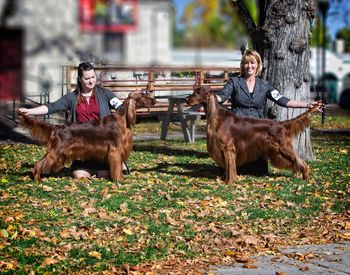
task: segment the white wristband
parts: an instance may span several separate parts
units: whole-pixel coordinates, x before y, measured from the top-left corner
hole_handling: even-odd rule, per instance
[[[115,97],[111,99],[110,102],[111,106],[115,109],[117,109],[121,104],[122,106],[122,102],[117,98]]]

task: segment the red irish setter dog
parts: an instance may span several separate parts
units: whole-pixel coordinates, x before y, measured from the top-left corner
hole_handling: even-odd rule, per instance
[[[208,86],[198,86],[194,91],[186,100],[189,105],[202,104],[206,115],[207,123],[206,135],[207,143],[207,149],[210,156],[219,166],[225,170],[226,182],[235,182],[237,175],[236,167],[248,163],[252,162],[261,157],[268,159],[275,167],[283,169],[292,169],[294,175],[301,171],[304,180],[309,178],[309,169],[305,161],[298,157],[292,146],[292,138],[310,126],[310,114],[317,111],[317,106],[308,110],[304,113],[293,119],[285,121],[280,121],[264,119],[257,119],[238,116],[223,106],[218,103],[216,95],[211,90]]]
[[[65,125],[52,125],[32,118],[18,112],[21,125],[28,129],[34,139],[42,143],[46,144],[47,151],[43,159],[36,163],[33,170],[34,179],[38,181],[43,173],[57,172],[64,167],[65,164],[75,160],[86,160],[91,158],[108,162],[111,176],[113,180],[119,181],[123,179],[122,168],[122,163],[127,160],[133,146],[131,127],[136,124],[136,109],[139,108],[151,107],[157,102],[146,93],[142,92],[132,92],[124,101],[122,107],[110,115],[98,120],[94,120],[82,123],[73,123]]]

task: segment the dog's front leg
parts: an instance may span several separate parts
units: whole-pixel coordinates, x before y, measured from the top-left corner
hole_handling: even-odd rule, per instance
[[[297,162],[298,168],[297,166],[298,172],[299,170],[302,174],[303,178],[303,180],[307,180],[309,177],[309,170],[308,166],[305,161],[301,159],[298,156],[297,158]],[[294,176],[296,174],[295,170],[297,169],[294,169],[294,174],[293,172]]]
[[[35,165],[32,172],[34,177],[35,182],[36,181],[40,181],[41,177],[42,168],[43,162],[45,159],[41,159],[43,160],[38,161]]]
[[[112,147],[109,151],[108,156],[108,161],[110,170],[111,178],[115,181],[121,181],[123,180],[122,165],[122,157],[118,149],[112,149]]]
[[[47,174],[51,172],[51,167],[50,162],[48,159],[47,154],[44,158],[36,163],[33,169],[33,175],[35,180],[38,181],[41,179],[41,174]]]
[[[228,183],[232,183],[236,181],[237,176],[236,163],[236,152],[234,147],[232,146],[224,146],[223,151],[224,153],[225,163],[226,177],[226,181],[228,181]]]

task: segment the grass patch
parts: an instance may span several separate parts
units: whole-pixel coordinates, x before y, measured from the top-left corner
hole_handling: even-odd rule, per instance
[[[207,155],[205,140],[200,139],[194,144],[185,143],[181,140],[151,141],[136,141],[128,163],[133,172],[121,182],[98,179],[74,180],[66,172],[57,177],[46,177],[40,182],[34,182],[31,177],[31,168],[43,156],[44,150],[42,146],[18,144],[0,146],[0,254],[6,256],[0,260],[0,271],[9,274],[25,274],[31,271],[38,273],[97,273],[103,271],[112,271],[120,274],[128,269],[142,272],[151,271],[162,273],[177,270],[185,271],[196,270],[211,263],[217,263],[221,260],[229,261],[226,251],[236,251],[237,255],[276,249],[281,245],[295,244],[304,242],[339,241],[343,235],[350,208],[349,199],[349,158],[350,136],[318,134],[311,137],[316,160],[310,163],[311,178],[307,181],[291,177],[291,172],[272,169],[269,177],[240,176],[235,184],[224,184],[220,170]]]

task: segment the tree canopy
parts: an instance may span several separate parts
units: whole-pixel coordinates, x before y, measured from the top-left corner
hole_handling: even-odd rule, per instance
[[[185,7],[184,12],[180,18],[180,22],[184,27],[182,30],[176,29],[175,46],[202,47],[202,48],[217,47],[229,48],[238,47],[247,39],[245,28],[238,17],[234,13],[229,1],[215,0],[191,0]],[[255,8],[254,3],[251,6],[253,10]]]
[[[190,0],[185,7],[183,14],[180,15],[180,22],[183,27],[181,29],[174,27],[174,46],[200,47],[203,48],[217,47],[230,48],[239,48],[245,43],[250,40],[245,26],[242,22],[237,13],[232,7],[231,0]],[[243,2],[247,10],[254,20],[256,26],[264,18],[260,18],[259,7],[265,1],[257,0],[244,0]],[[317,15],[312,25],[312,41],[311,45],[314,47],[321,44],[319,41],[323,41],[323,23]],[[336,38],[340,38],[345,40],[345,51],[350,53],[350,29],[347,25],[336,33]],[[328,49],[331,45],[331,38],[326,27],[326,45]],[[336,6],[333,7],[331,17],[340,7]],[[348,14],[342,15],[342,20],[348,23],[347,18]],[[344,2],[341,0],[337,2]]]
[[[336,36],[337,39],[343,39],[345,43],[345,52],[350,52],[350,29],[348,28],[344,28],[340,29],[337,33]]]

